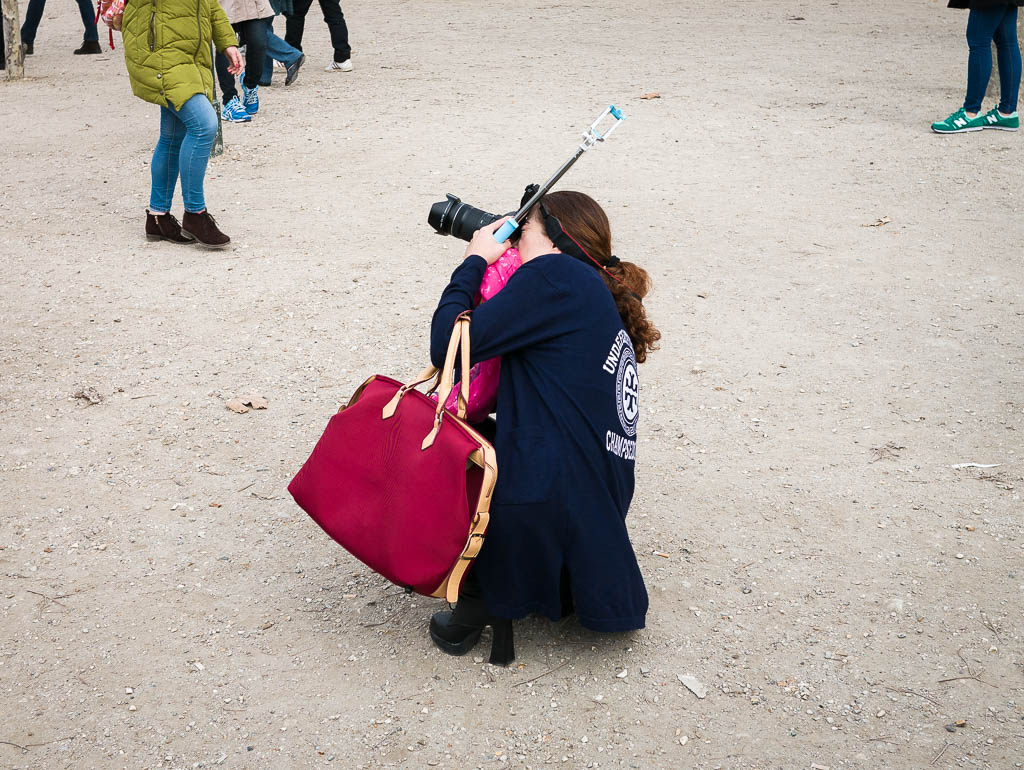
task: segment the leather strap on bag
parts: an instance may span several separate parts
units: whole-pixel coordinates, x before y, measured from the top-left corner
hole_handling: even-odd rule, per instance
[[[462,553],[448,576],[445,595],[446,601],[453,604],[457,602],[462,580],[473,560],[478,555],[484,540],[484,535],[489,522],[489,511],[480,511],[474,516],[473,525]]]
[[[402,386],[396,393],[392,400],[388,402],[382,410],[382,419],[388,419],[394,415],[399,403],[406,393],[429,380],[433,379],[434,381],[426,392],[429,393],[437,389],[440,383],[442,371],[436,367],[432,366],[428,366],[421,372],[414,381]]]
[[[441,383],[438,395],[438,401],[433,428],[424,439],[420,449],[425,450],[432,445],[441,427],[445,404],[452,390],[454,377],[454,361],[456,353],[461,350],[461,379],[459,385],[459,404],[457,412],[459,418],[464,419],[468,402],[470,361],[469,336],[469,311],[464,311],[455,321],[441,377]]]

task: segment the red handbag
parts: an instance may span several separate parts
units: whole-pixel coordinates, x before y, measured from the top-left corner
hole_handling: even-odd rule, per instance
[[[332,417],[312,453],[288,487],[295,500],[325,532],[364,564],[393,582],[421,594],[456,601],[463,578],[480,549],[488,523],[491,498],[498,473],[493,445],[464,421],[469,381],[469,316],[463,314],[454,325],[443,369],[427,368],[415,382],[406,385],[378,374],[361,384],[345,407]],[[452,389],[456,353],[461,350],[461,371],[457,415],[450,414],[443,406]],[[415,388],[432,379],[428,394],[440,385],[438,402]]]

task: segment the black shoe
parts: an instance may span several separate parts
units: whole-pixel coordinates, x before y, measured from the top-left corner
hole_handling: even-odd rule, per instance
[[[97,41],[83,40],[82,46],[79,48],[74,50],[73,53],[77,55],[96,54],[102,54],[102,49]]]
[[[431,638],[438,647],[447,654],[458,656],[465,655],[477,644],[483,630],[484,625],[464,626],[452,622],[454,611],[444,611],[433,614],[429,626]]]
[[[33,55],[34,51],[33,44],[29,43],[22,43],[22,50],[24,56]]]
[[[476,645],[486,625],[492,625],[493,637],[489,662],[493,665],[507,666],[513,662],[515,658],[512,620],[505,618],[490,617],[486,623],[481,625],[464,625],[455,621],[458,605],[455,611],[444,611],[433,614],[430,623],[430,636],[437,647],[447,654],[458,656],[465,655]]]
[[[459,599],[453,611],[444,611],[433,614],[430,623],[430,636],[439,649],[450,655],[465,655],[476,645],[484,628],[488,625],[492,626],[493,638],[489,663],[496,665],[507,666],[515,659],[512,620],[505,618],[498,618],[489,613],[478,584],[470,575],[463,584]]]
[[[286,68],[286,76],[285,85],[288,86],[292,84],[296,79],[299,73],[299,71],[305,60],[305,56],[300,54],[300,57]]]

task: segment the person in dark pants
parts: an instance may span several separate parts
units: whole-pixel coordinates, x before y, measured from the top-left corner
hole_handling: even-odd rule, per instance
[[[607,215],[593,199],[579,192],[558,191],[545,195],[527,217],[517,246],[523,263],[500,292],[473,309],[485,270],[510,246],[492,237],[501,220],[477,231],[441,297],[431,324],[431,361],[436,365],[443,359],[456,318],[470,308],[471,363],[501,355],[494,445],[500,464],[486,537],[453,611],[440,611],[430,619],[430,637],[443,652],[459,656],[475,646],[485,625],[493,628],[491,663],[505,665],[513,659],[512,620],[536,613],[556,620],[574,610],[582,626],[595,631],[622,632],[643,628],[649,600],[624,521],[633,496],[640,410],[638,369],[661,336],[648,318],[641,299],[650,288],[650,277],[641,267],[613,256]]]
[[[1024,6],[1024,0],[950,0],[948,7],[970,9],[966,34],[969,46],[967,90],[964,106],[944,120],[931,124],[935,133],[947,134],[980,131],[987,128],[1015,132],[1020,128],[1017,108],[1022,69],[1022,61],[1017,32],[1018,7]],[[982,104],[990,79],[992,68],[991,46],[994,40],[997,49],[1001,96],[1000,104],[981,115]]]
[[[329,72],[350,72],[353,68],[351,61],[351,50],[348,37],[348,30],[340,4],[340,0],[318,0],[325,20],[328,26],[334,51],[333,60],[325,69]],[[288,44],[301,51],[302,47],[301,43],[304,29],[305,18],[312,4],[312,0],[294,0],[294,7],[291,13],[286,13],[286,31],[285,40]]]
[[[229,72],[230,62],[223,53],[218,52],[215,57],[215,66],[217,77],[222,93],[222,105],[221,117],[223,121],[237,123],[250,122],[252,117],[246,110],[239,97],[234,76]]]
[[[259,85],[263,77],[263,71],[267,56],[267,40],[268,20],[272,20],[274,11],[268,0],[222,0],[220,4],[239,37],[240,42],[246,46],[246,67],[241,79],[242,90],[241,104],[250,117],[259,111]],[[225,103],[230,102],[225,93]],[[221,79],[222,89],[225,82]]]
[[[72,52],[76,54],[100,54],[102,50],[98,42],[98,33],[95,18],[95,9],[89,0],[77,0],[84,28],[83,44]],[[46,0],[29,0],[25,18],[20,31],[21,39],[26,55],[34,54],[34,42],[39,24],[44,11]]]

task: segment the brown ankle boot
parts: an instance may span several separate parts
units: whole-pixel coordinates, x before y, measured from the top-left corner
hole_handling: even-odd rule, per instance
[[[219,229],[213,217],[209,213],[207,209],[200,213],[185,212],[183,217],[182,232],[186,235],[192,236],[198,244],[209,249],[221,249],[229,245],[231,239]]]
[[[146,240],[163,240],[179,244],[194,242],[192,238],[183,234],[181,226],[173,215],[169,214],[153,215],[147,208],[146,231]]]

